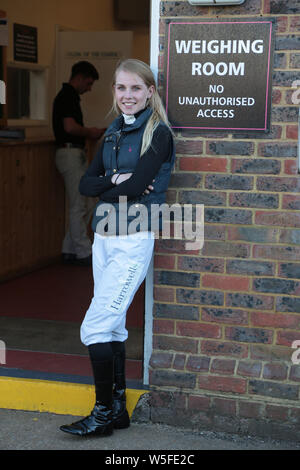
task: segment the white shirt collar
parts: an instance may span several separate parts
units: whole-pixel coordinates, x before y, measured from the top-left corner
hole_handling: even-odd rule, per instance
[[[125,124],[129,125],[134,123],[136,119],[134,115],[127,115],[123,113],[122,113],[124,118]]]

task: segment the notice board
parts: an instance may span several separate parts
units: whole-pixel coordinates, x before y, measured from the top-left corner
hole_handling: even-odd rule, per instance
[[[165,97],[167,114],[173,128],[183,128],[237,131],[258,131],[269,132],[270,121],[274,41],[274,25],[272,20],[244,19],[189,21],[178,21],[170,22],[167,29],[167,56],[165,74],[166,80]]]
[[[14,23],[13,27],[14,35],[14,60],[17,61],[37,63],[38,61],[38,31],[36,27]]]

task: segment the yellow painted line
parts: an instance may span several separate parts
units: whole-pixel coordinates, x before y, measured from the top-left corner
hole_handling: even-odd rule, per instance
[[[84,416],[88,415],[94,406],[95,398],[94,386],[90,385],[53,381],[5,377],[0,377],[0,408],[31,411],[47,412],[59,414],[64,414],[78,416]],[[128,414],[131,416],[134,409],[141,395],[147,392],[143,390],[127,389],[126,393]]]

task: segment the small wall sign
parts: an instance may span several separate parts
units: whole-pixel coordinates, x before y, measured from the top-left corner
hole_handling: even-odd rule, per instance
[[[272,20],[252,19],[238,19],[170,22],[168,29],[167,55],[165,75],[166,79],[166,108],[169,119],[173,128],[184,128],[238,131],[269,131],[271,103],[271,83],[273,64],[274,38],[273,32],[274,28]]]
[[[18,24],[14,23],[14,60],[19,61],[37,63],[38,61],[38,55],[37,32],[37,28],[30,26]]]

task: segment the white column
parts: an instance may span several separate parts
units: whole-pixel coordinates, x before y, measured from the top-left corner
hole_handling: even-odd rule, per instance
[[[153,322],[153,274],[154,266],[153,257],[149,267],[145,282],[145,303],[144,338],[144,372],[143,381],[144,385],[149,385],[149,363],[152,351],[153,330],[152,326]],[[160,0],[151,0],[150,37],[150,67],[156,79],[158,78],[158,66],[159,44],[159,29],[160,7]]]

